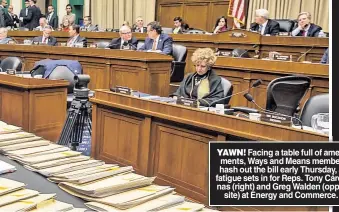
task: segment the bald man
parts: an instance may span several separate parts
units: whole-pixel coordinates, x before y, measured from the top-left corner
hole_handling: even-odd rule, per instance
[[[113,41],[109,44],[108,48],[113,49],[130,49],[135,50],[137,49],[138,41],[135,37],[132,37],[132,31],[130,27],[126,25],[122,26],[119,31],[120,37],[121,38],[116,38],[112,40]]]

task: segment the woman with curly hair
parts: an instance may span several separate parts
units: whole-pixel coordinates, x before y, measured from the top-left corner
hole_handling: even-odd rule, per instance
[[[181,83],[179,87],[176,92],[171,95],[175,98],[182,97],[186,98],[197,99],[201,106],[209,106],[209,104],[216,100],[223,98],[224,94],[223,88],[221,82],[221,77],[216,74],[212,69],[212,65],[213,66],[217,58],[213,50],[209,48],[198,48],[193,54],[191,58],[192,62],[194,63],[196,72],[188,74]]]

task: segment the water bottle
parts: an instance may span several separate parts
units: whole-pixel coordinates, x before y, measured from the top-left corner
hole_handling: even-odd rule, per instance
[[[318,35],[318,37],[326,37],[326,34],[322,31],[324,30],[321,30]]]

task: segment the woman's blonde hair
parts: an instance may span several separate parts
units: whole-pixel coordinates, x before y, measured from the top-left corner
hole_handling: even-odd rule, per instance
[[[217,58],[214,52],[211,48],[198,48],[193,54],[191,58],[191,59],[194,64],[196,64],[202,61],[205,61],[207,66],[211,67],[212,66],[213,66],[216,61]]]

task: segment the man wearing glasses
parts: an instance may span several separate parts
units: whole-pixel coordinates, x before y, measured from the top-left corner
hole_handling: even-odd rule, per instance
[[[108,47],[108,48],[113,49],[128,49],[135,50],[137,49],[138,41],[135,37],[132,37],[132,32],[130,27],[126,25],[122,26],[119,31],[120,37],[121,38],[116,38],[112,40]]]
[[[162,33],[162,29],[161,25],[157,22],[152,22],[147,25],[147,29],[148,39],[147,37],[143,46],[141,46],[139,50],[144,51],[151,52],[155,52],[168,55],[172,55],[173,48],[172,43],[173,43],[173,39],[168,35]]]

